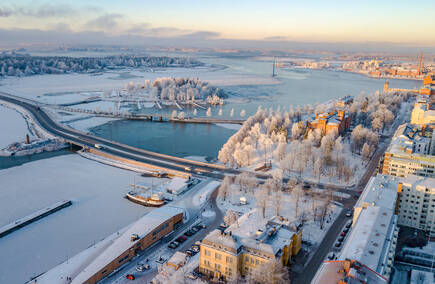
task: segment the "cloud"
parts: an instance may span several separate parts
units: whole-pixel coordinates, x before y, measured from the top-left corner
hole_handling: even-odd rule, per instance
[[[269,40],[272,41],[284,41],[288,40],[288,37],[280,36],[273,36],[269,37],[265,37],[264,40],[269,41]]]
[[[68,5],[42,5],[40,6],[31,8],[25,7],[18,7],[10,8],[6,7],[0,8],[0,17],[20,16],[35,17],[41,18],[56,17],[63,17],[76,15],[78,11]]]
[[[182,36],[182,37],[186,38],[203,39],[209,39],[218,38],[221,34],[217,32],[207,31],[197,31],[195,32],[189,33]]]
[[[12,11],[10,9],[6,8],[0,8],[0,17],[8,17],[12,15]]]
[[[114,13],[110,13],[112,14],[105,14],[98,17],[92,20],[88,21],[85,25],[85,27],[90,28],[94,28],[106,30],[104,29],[113,29],[118,27],[118,20],[124,17],[123,15]]]

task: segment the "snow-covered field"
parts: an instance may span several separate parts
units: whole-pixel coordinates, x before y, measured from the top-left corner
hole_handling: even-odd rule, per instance
[[[7,147],[10,144],[15,142],[24,141],[25,139],[25,135],[29,133],[26,122],[25,121],[21,114],[14,110],[0,105],[0,149]]]
[[[134,173],[101,164],[81,157],[77,155],[67,155],[33,162],[0,171],[0,226],[7,224],[58,201],[63,200],[73,200],[73,205],[57,212],[0,239],[0,283],[22,283],[39,274],[49,269],[93,244],[136,220],[151,209],[133,203],[122,197],[128,189],[128,184],[134,183]],[[136,175],[136,182],[146,179]]]
[[[34,99],[48,100],[48,97],[39,98],[37,97],[47,93],[78,92],[107,91],[117,89],[121,86],[125,86],[128,82],[132,81],[137,83],[146,80],[153,80],[160,77],[182,77],[201,78],[201,80],[207,81],[214,85],[224,86],[239,85],[252,85],[275,84],[280,83],[276,79],[266,76],[240,74],[232,74],[225,70],[210,68],[164,68],[166,69],[144,70],[134,70],[129,73],[134,73],[135,77],[115,77],[127,70],[102,73],[102,75],[94,76],[87,74],[38,75],[26,77],[10,77],[2,80],[1,91],[10,92],[16,95]],[[74,101],[73,97],[67,96],[68,102]],[[81,96],[77,96],[78,100],[84,98]],[[59,96],[59,101],[64,100]]]

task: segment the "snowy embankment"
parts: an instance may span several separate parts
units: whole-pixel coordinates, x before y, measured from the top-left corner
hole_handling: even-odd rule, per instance
[[[4,148],[14,142],[21,141],[25,139],[26,134],[29,134],[29,131],[27,127],[26,122],[23,118],[18,112],[4,106],[0,106],[0,131],[3,135],[0,135],[0,148]]]
[[[28,111],[21,107],[4,101],[0,101],[0,104],[6,108],[1,107],[0,111],[1,121],[8,121],[9,123],[4,125],[0,124],[1,129],[3,133],[8,133],[8,135],[2,135],[0,139],[0,156],[21,155],[29,155],[46,151],[55,151],[66,147],[67,146],[38,125]],[[23,142],[25,137],[27,133],[31,139],[31,143],[27,144]],[[19,138],[16,138],[19,134],[23,135]],[[22,116],[20,119],[16,113]],[[23,118],[25,124],[23,126]]]
[[[192,202],[194,206],[198,207],[202,205],[209,199],[210,195],[220,184],[220,182],[218,181],[211,181],[194,195],[192,198]]]

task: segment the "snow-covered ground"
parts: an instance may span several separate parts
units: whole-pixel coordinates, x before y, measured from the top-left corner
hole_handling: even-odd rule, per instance
[[[0,105],[0,149],[7,147],[10,144],[15,142],[24,141],[26,134],[29,134],[28,128],[26,123],[24,119],[21,114],[14,110]]]
[[[7,224],[58,201],[63,200],[73,200],[73,205],[44,218],[0,239],[0,283],[22,283],[64,261],[67,257],[71,257],[84,249],[138,219],[151,209],[133,203],[122,197],[129,189],[128,184],[134,183],[134,175],[137,182],[146,179],[131,172],[104,165],[81,157],[77,155],[66,155],[33,162],[0,171],[0,226]]]

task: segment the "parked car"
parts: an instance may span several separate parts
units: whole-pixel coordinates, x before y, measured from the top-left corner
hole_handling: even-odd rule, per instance
[[[182,243],[188,239],[184,236],[179,236],[176,240],[177,242]]]
[[[343,242],[344,238],[345,237],[340,236],[338,239],[338,242]]]
[[[131,280],[135,280],[135,276],[131,274],[127,274],[126,277],[126,279]]]
[[[342,243],[339,242],[335,243],[335,247],[337,247],[337,248],[341,246],[341,244]]]
[[[145,269],[143,265],[137,265],[136,267],[136,271],[141,272],[145,271]]]
[[[352,211],[350,210],[349,209],[346,213],[346,217],[351,217],[352,215]]]
[[[196,253],[198,253],[200,250],[200,246],[198,245],[192,245],[191,250],[195,252]]]
[[[331,252],[330,252],[327,257],[329,260],[334,260],[335,258],[335,253]]]
[[[174,249],[178,247],[178,243],[174,242],[171,242],[168,246],[168,248]]]
[[[350,228],[352,226],[352,222],[348,222],[346,225],[346,228]]]
[[[184,235],[189,237],[193,235],[193,232],[191,230],[187,230],[184,234]]]
[[[196,233],[197,232],[201,229],[199,228],[198,228],[195,226],[194,226],[190,229]]]
[[[187,251],[185,252],[187,256],[193,256],[195,254],[192,250],[188,249],[189,250],[185,250]]]
[[[343,237],[346,236],[346,232],[341,232],[340,235],[341,236]]]
[[[346,227],[343,231],[343,232],[348,233],[349,232],[349,228]]]
[[[188,273],[185,277],[193,280],[196,280],[198,277],[192,273]]]

